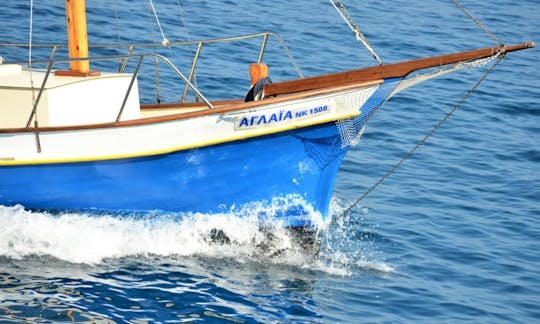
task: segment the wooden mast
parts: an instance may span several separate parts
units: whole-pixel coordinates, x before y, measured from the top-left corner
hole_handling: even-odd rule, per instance
[[[67,29],[69,49],[69,57],[72,59],[88,58],[88,42],[86,18],[85,0],[66,0],[66,11]],[[94,76],[99,75],[99,72],[94,71],[90,71],[90,64],[88,60],[75,60],[70,62],[70,71],[58,71],[54,74],[65,76]]]

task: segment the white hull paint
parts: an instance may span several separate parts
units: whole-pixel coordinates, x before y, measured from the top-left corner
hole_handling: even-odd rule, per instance
[[[377,89],[377,84],[364,87],[345,90],[330,94],[321,94],[289,101],[266,104],[240,110],[189,118],[179,118],[165,121],[142,123],[120,126],[96,126],[74,129],[49,129],[37,133],[29,131],[0,133],[0,165],[17,165],[51,163],[64,163],[116,159],[155,155],[266,135],[354,117],[360,114],[359,109]]]

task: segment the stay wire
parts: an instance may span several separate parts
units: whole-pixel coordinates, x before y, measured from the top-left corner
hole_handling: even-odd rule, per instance
[[[494,40],[500,44],[498,45],[503,45],[504,43],[493,33],[483,24],[470,13],[456,0],[451,0],[452,3],[459,9],[481,29]]]
[[[121,35],[119,27],[118,3],[118,0],[115,0],[113,9],[115,18],[115,31],[117,35],[118,48],[117,50],[120,57],[122,53],[121,39]],[[119,57],[118,59],[118,68],[119,72],[122,72],[122,59]]]
[[[35,99],[36,101],[34,82],[32,71],[32,56],[33,34],[33,21],[34,1],[30,0],[29,26],[29,40],[28,61],[28,65],[30,77],[30,81],[32,93],[32,102],[34,106],[35,104]]]
[[[162,45],[165,46],[169,46],[169,41],[166,37],[159,19],[156,9],[154,5],[153,0],[148,0],[148,2],[152,10],[157,24],[162,37]]]
[[[186,21],[184,13],[182,1],[181,0],[177,0],[177,5],[180,18],[182,22],[183,29],[186,36],[187,41],[191,42],[191,37]],[[193,83],[196,87],[197,85],[197,75],[195,72],[193,75]],[[195,57],[196,53],[196,49],[192,47],[190,47],[192,56]]]
[[[191,39],[188,27],[187,26],[185,18],[183,11],[183,6],[181,0],[177,0],[177,5],[180,18],[182,22],[182,27],[186,35],[186,39],[189,41],[191,41]]]
[[[363,35],[358,26],[354,21],[345,6],[341,0],[329,0],[338,13],[356,36],[357,40],[361,42],[366,48],[372,56],[378,63],[380,65],[384,64],[378,55],[377,55],[365,36]]]
[[[418,142],[405,156],[388,171],[374,184],[365,192],[355,200],[337,216],[334,219],[334,221],[348,213],[369,194],[391,175],[406,161],[413,156],[415,152],[425,144],[428,140],[469,98],[477,89],[484,80],[493,72],[495,68],[504,57],[500,52],[494,55],[499,57],[495,62],[463,97],[453,106],[451,110],[447,112],[445,116],[425,135],[423,139]]]
[[[151,34],[152,40],[155,44],[157,38],[156,36],[156,32],[154,28],[154,25],[152,19],[151,6],[149,1],[146,2],[147,6],[147,12],[148,24],[151,30]]]

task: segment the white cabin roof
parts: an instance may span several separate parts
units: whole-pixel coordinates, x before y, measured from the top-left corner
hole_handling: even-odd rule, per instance
[[[29,89],[40,89],[46,74],[46,70],[33,70],[31,71],[18,64],[0,64],[0,88],[6,88]],[[131,77],[131,74],[113,73],[101,73],[101,75],[93,77],[83,77],[57,76],[51,73],[44,88],[46,89],[50,89],[59,87],[79,82],[87,82],[94,79],[112,78],[119,77],[125,78],[127,76]]]
[[[112,122],[116,121],[131,81],[133,74],[123,73],[102,73],[97,76],[82,77],[60,76],[50,73],[37,107],[36,114],[40,126],[72,126]],[[36,98],[46,76],[46,71],[40,70],[29,70],[20,65],[12,64],[0,64],[0,128],[16,128],[25,127],[31,115]],[[140,109],[137,80],[135,81],[121,115],[120,120],[127,120],[140,118]]]

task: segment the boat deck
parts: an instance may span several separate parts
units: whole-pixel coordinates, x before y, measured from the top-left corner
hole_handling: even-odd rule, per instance
[[[155,104],[141,104],[141,118],[146,118],[157,117],[194,112],[202,111],[208,109],[208,106],[204,103],[177,103]],[[228,106],[235,105],[243,103],[243,100],[224,100],[222,101],[218,101],[212,102],[214,108],[223,108]]]

